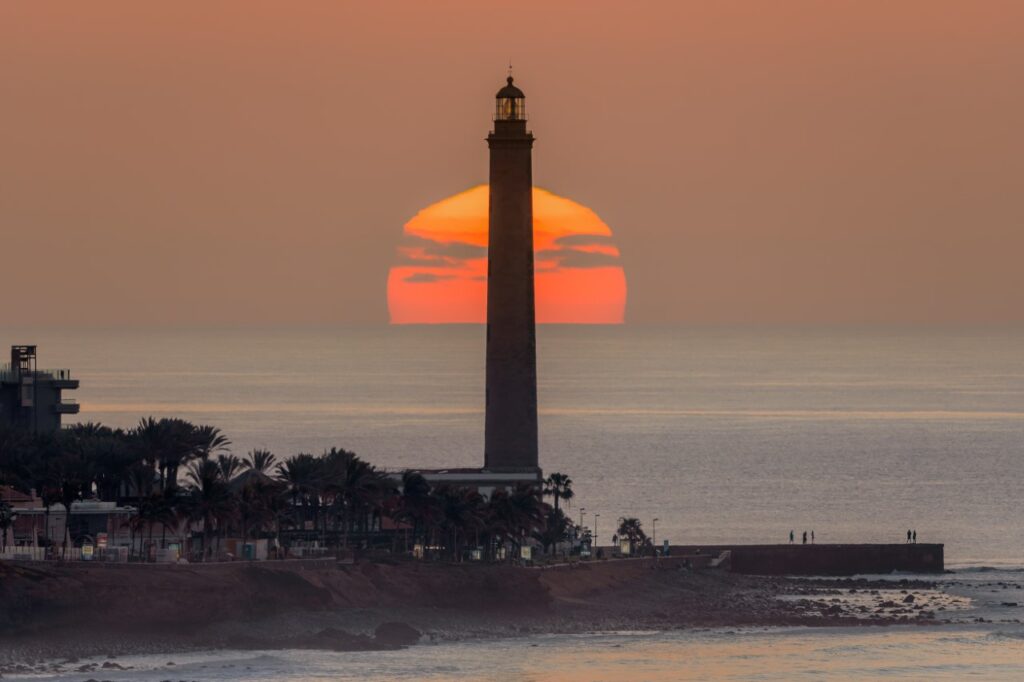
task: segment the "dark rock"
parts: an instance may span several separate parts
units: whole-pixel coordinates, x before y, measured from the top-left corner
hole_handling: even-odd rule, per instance
[[[374,636],[376,642],[390,646],[409,646],[417,643],[421,637],[421,633],[410,625],[400,622],[386,622],[376,628]]]
[[[904,603],[913,603],[915,600],[915,596],[912,594],[908,594],[903,600]]]
[[[339,651],[365,651],[380,650],[386,648],[399,648],[392,646],[385,646],[364,635],[354,635],[344,631],[333,628],[325,628],[314,635],[288,642],[297,648],[320,649]]]

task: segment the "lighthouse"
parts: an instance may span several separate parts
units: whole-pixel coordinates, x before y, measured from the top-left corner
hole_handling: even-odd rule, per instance
[[[497,490],[519,485],[538,487],[543,479],[538,457],[538,437],[532,186],[532,148],[534,137],[526,128],[525,96],[509,75],[506,86],[497,92],[492,132],[487,137],[490,155],[489,188],[489,234],[487,292],[485,432],[484,466],[479,468],[412,469],[432,483],[469,487],[488,497]]]
[[[485,469],[496,472],[538,473],[538,431],[532,187],[532,149],[534,137],[527,127],[524,93],[514,85],[511,74],[505,86],[497,92],[493,128],[487,138],[490,156],[489,181],[489,238],[487,287]]]

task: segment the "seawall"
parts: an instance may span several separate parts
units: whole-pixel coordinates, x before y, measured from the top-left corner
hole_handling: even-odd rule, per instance
[[[894,572],[921,573],[940,573],[944,571],[944,544],[786,544],[782,545],[703,545],[671,546],[671,555],[718,554],[727,550],[731,553],[730,570],[737,573],[757,575],[798,575],[845,576],[857,574],[888,574]]]

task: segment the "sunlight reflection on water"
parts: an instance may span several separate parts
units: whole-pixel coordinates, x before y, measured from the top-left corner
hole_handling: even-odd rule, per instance
[[[1024,678],[1024,640],[1020,629],[995,629],[895,627],[866,627],[654,633],[544,636],[519,639],[418,646],[398,652],[345,653],[298,651],[264,652],[230,652],[152,657],[122,657],[119,663],[136,666],[133,671],[103,673],[104,679],[151,681],[188,678],[205,682],[268,681],[311,682],[318,680],[524,680],[535,682],[622,682],[714,679],[774,681],[825,678],[851,680],[890,679],[959,680],[965,675],[988,680],[1018,680]],[[80,682],[90,676],[80,674],[49,679]],[[173,668],[165,666],[171,659],[177,663]]]

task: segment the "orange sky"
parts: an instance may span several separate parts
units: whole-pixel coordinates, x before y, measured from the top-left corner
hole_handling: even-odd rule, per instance
[[[392,323],[461,323],[486,321],[488,218],[488,186],[480,185],[430,205],[416,214],[404,227],[404,236],[388,278],[388,305]],[[623,323],[627,289],[618,249],[614,244],[611,230],[592,210],[542,189],[533,188],[536,316],[539,323]]]
[[[489,116],[510,55],[529,104],[536,184],[590,208],[613,228],[629,284],[628,322],[714,324],[953,324],[1024,322],[1024,172],[1023,3],[1013,0],[636,2],[518,2],[516,11],[487,2],[59,2],[0,2],[0,277],[5,324],[118,325],[385,323],[387,279],[407,219],[437,200],[486,181]]]

